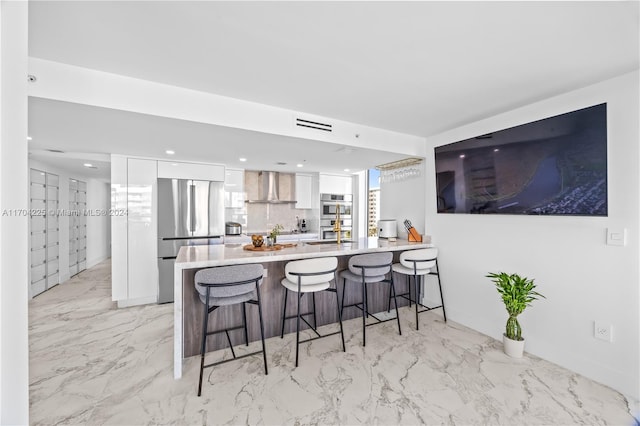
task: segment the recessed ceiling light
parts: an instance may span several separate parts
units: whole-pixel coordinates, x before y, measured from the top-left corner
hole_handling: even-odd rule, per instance
[[[89,167],[93,167],[94,166],[90,163],[84,163],[83,165],[86,167],[91,168]]]
[[[300,163],[296,165],[298,168],[304,167],[302,166],[304,165]]]
[[[164,152],[168,155],[174,155],[175,153],[175,151],[171,150],[167,150]]]
[[[344,169],[345,172],[349,172],[351,170],[347,168]]]
[[[242,157],[238,159],[240,160],[238,161],[245,162],[248,160],[246,158]]]
[[[499,152],[499,150],[500,149],[496,148],[492,151],[497,152]]]
[[[27,136],[27,140],[30,141],[32,140],[32,137],[31,136]]]
[[[462,154],[458,157],[462,159],[465,158],[465,154]]]

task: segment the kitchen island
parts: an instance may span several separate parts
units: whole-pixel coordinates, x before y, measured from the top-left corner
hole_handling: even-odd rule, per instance
[[[260,263],[265,268],[265,275],[260,289],[266,338],[280,335],[284,288],[280,283],[284,275],[284,266],[288,261],[329,256],[338,256],[338,271],[346,268],[349,256],[359,254],[392,251],[396,260],[401,251],[429,247],[430,244],[399,240],[392,242],[374,237],[339,244],[323,242],[299,242],[297,246],[275,251],[256,252],[244,250],[242,244],[234,244],[203,246],[185,246],[180,249],[174,268],[174,375],[176,379],[181,377],[183,358],[199,354],[203,309],[194,286],[194,275],[200,269],[219,266]],[[334,295],[317,296],[317,314],[318,326],[338,321]],[[241,318],[241,305],[227,307],[211,314],[218,329],[240,324]],[[371,313],[386,310],[389,294],[388,286],[372,285],[368,292]],[[257,310],[250,307],[246,311],[250,342],[259,339]],[[345,305],[361,301],[361,290],[356,285],[349,285],[344,296]],[[227,347],[225,335],[209,336],[207,346],[210,351]],[[343,320],[361,315],[357,309],[344,309]],[[243,342],[243,334],[231,332],[234,345]],[[287,321],[285,333],[294,331],[295,321]],[[296,303],[289,303],[287,314],[294,314]],[[302,298],[302,312],[311,308],[305,304],[310,298]],[[342,299],[342,283],[340,279],[337,286],[340,299]],[[402,290],[406,285],[400,282],[395,288]],[[408,303],[398,299],[399,306]]]

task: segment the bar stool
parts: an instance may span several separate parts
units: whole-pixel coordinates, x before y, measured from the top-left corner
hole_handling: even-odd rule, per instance
[[[210,268],[200,270],[194,275],[195,287],[204,306],[204,317],[202,331],[200,372],[199,378],[198,395],[201,396],[203,369],[231,361],[262,353],[264,362],[265,374],[268,374],[264,338],[264,329],[259,287],[262,283],[263,267],[259,264],[250,264],[246,265],[238,265]],[[244,329],[245,343],[248,347],[248,337],[246,315],[246,303],[257,305],[259,315],[262,350],[240,356],[236,356],[229,334],[229,330]],[[209,314],[221,306],[227,306],[242,303],[243,321],[242,325],[225,329],[213,331],[208,331]],[[234,358],[205,365],[206,340],[209,335],[225,332],[227,340]]]
[[[395,289],[392,273],[389,280],[384,277],[391,271],[393,259],[393,254],[390,252],[383,252],[352,256],[349,260],[348,265],[348,269],[341,272],[340,276],[343,280],[343,291],[341,307],[341,311],[346,307],[356,307],[362,311],[363,334],[363,346],[366,346],[366,319],[370,314],[377,322],[368,325],[373,325],[392,320],[394,318],[383,320],[368,312],[368,295],[367,288],[369,284],[383,282],[390,284],[390,300],[392,296],[394,300],[399,334],[401,335],[401,329]],[[357,283],[361,283],[362,293],[362,302],[345,306],[344,302],[347,281]]]
[[[343,350],[346,352],[340,308],[337,291],[337,288],[331,288],[330,280],[334,280],[337,284],[336,276],[337,264],[337,257],[327,257],[323,258],[316,258],[288,262],[285,266],[285,277],[280,283],[285,287],[281,337],[284,337],[285,320],[297,318],[296,331],[296,359],[295,366],[298,367],[299,351],[299,344],[336,334],[337,332],[324,335],[320,335],[317,330],[317,322],[315,297],[315,293],[321,291],[327,291],[336,293],[336,305],[338,309],[338,313]],[[298,293],[297,302],[297,315],[286,317],[287,298],[289,290]],[[312,330],[316,333],[317,337],[307,339],[303,341],[299,341],[300,324],[300,320],[304,321]],[[300,302],[303,295],[308,293],[312,293],[313,312],[300,313]],[[313,326],[303,317],[308,315],[313,315]]]
[[[435,248],[427,248],[425,249],[409,250],[400,254],[400,262],[393,264],[392,268],[393,272],[406,275],[407,277],[408,292],[398,295],[408,300],[411,307],[412,302],[411,295],[410,277],[413,276],[415,285],[415,295],[416,329],[419,329],[419,325],[418,314],[435,309],[442,308],[445,323],[446,321],[446,315],[437,260],[438,250]],[[420,283],[423,282],[426,275],[437,275],[441,301],[441,305],[432,307],[428,307],[419,302],[420,298]],[[419,306],[426,308],[420,311]],[[391,301],[389,298],[389,310]]]

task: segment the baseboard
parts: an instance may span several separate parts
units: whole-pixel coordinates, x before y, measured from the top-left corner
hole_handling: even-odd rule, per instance
[[[123,308],[141,305],[150,304],[157,304],[157,296],[151,296],[147,297],[135,299],[130,299],[118,300],[117,303],[118,308]]]
[[[107,254],[102,256],[101,256],[91,259],[87,259],[86,262],[86,268],[88,269],[100,263],[109,258],[109,255]]]

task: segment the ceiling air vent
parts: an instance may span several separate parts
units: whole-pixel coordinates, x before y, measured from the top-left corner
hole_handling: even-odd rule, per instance
[[[323,123],[316,121],[307,120],[299,118],[295,118],[295,125],[299,127],[305,127],[328,132],[332,132],[332,125],[330,124]]]

